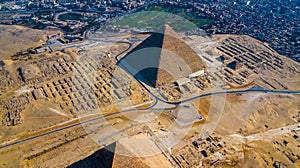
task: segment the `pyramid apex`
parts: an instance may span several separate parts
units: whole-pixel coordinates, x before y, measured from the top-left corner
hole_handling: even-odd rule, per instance
[[[173,28],[168,24],[165,24],[164,27],[163,34],[168,36],[172,36],[176,38],[180,39],[179,34],[178,36],[177,32],[175,32]]]
[[[201,58],[197,54],[190,46],[186,44],[172,28],[172,27],[167,24],[165,24],[163,33],[154,33],[152,34],[127,54],[122,61],[122,65],[124,65],[129,72],[148,85],[152,87],[157,87],[161,86],[165,84],[174,82],[177,80],[187,76],[198,71],[206,69],[203,62]]]

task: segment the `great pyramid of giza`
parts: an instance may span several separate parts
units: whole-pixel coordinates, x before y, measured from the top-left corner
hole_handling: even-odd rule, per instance
[[[163,33],[153,33],[121,59],[118,64],[121,68],[122,67],[139,80],[143,82],[152,87],[158,87],[165,84],[174,82],[178,79],[185,77],[195,72],[205,69],[204,65],[200,57],[196,54],[194,50],[180,39],[175,31],[169,26],[165,25]]]

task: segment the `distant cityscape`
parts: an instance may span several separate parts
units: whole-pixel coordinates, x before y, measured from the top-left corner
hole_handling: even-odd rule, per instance
[[[0,167],[109,167],[119,168],[154,167],[166,168],[231,167],[271,167],[275,168],[300,167],[300,50],[300,0],[0,0]]]
[[[165,1],[167,0],[111,0],[109,1],[99,0],[17,0],[13,1],[1,0],[0,13],[1,17],[0,24],[12,24],[23,25],[35,28],[42,29],[48,26],[52,26],[60,28],[65,31],[72,34],[81,33],[99,23],[104,23],[117,16],[124,16],[147,8],[152,5],[164,7],[166,11],[173,12],[175,8],[181,8],[194,18],[203,18],[210,19],[212,22],[201,27],[211,34],[246,34],[268,43],[278,52],[300,62],[300,1],[294,0],[266,0],[252,1],[242,0],[238,1],[226,0],[197,0],[193,1],[177,0]],[[74,12],[70,15],[63,17],[67,12]]]

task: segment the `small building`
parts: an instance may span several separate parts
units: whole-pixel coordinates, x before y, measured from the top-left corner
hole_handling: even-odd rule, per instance
[[[196,77],[204,75],[205,71],[204,70],[200,70],[198,71],[193,73],[188,76],[190,78],[196,78]]]
[[[33,96],[35,100],[37,100],[43,98],[44,96],[41,90],[42,89],[35,89],[32,93]]]
[[[23,81],[26,82],[37,79],[38,78],[41,76],[41,72],[38,66],[36,65],[30,64],[19,68],[20,75]]]
[[[35,51],[36,54],[45,53],[43,52],[51,51],[51,48],[49,47],[42,47],[40,48],[36,48]]]
[[[176,86],[177,85],[180,86],[190,82],[190,78],[181,78],[175,81]]]

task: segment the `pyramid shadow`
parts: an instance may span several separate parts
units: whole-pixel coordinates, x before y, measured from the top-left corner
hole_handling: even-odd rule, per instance
[[[157,84],[157,79],[159,67],[161,51],[162,50],[162,46],[164,35],[160,33],[153,33],[140,44],[128,53],[121,59],[118,61],[117,65],[126,71],[133,76],[138,80],[154,88]]]
[[[68,166],[68,168],[110,168],[112,167],[115,153],[111,151],[115,151],[116,146],[116,142],[111,144],[105,148],[103,148],[95,152],[91,155],[87,157],[82,160],[76,162]]]
[[[172,28],[167,25],[166,24],[163,33],[154,32],[137,46],[129,52],[121,59],[118,61],[117,65],[121,68],[126,71],[134,77],[139,81],[144,83],[151,87],[158,87],[168,83],[173,83],[178,79],[183,78],[195,72],[206,69],[201,59],[194,50],[179,38]]]

